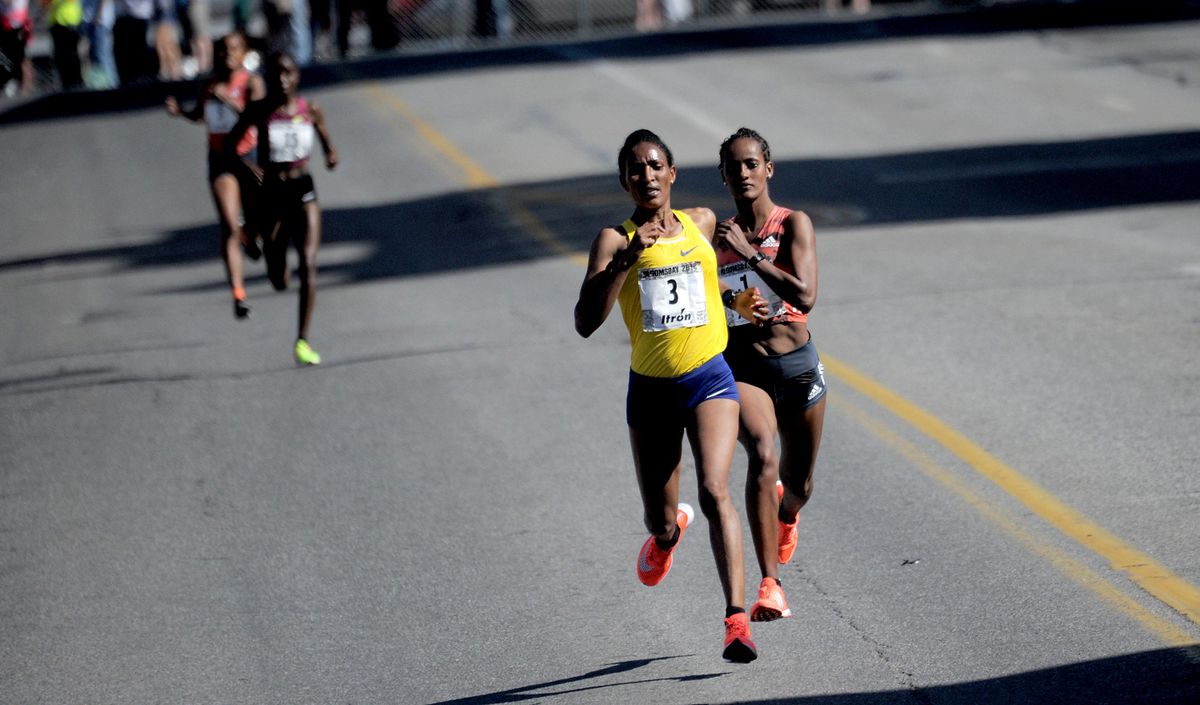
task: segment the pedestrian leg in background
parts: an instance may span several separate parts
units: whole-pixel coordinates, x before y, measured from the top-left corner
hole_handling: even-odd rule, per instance
[[[333,49],[330,35],[332,28],[331,7],[330,0],[309,0],[309,21],[310,29],[313,39],[313,60],[327,59],[333,57]]]
[[[655,31],[661,28],[663,24],[663,18],[661,9],[659,4],[659,0],[635,0],[636,4],[635,29],[642,32]]]
[[[127,15],[116,17],[112,31],[114,60],[121,85],[130,85],[142,79],[152,76],[150,51],[146,39],[150,21]]]
[[[50,30],[52,40],[55,65],[58,72],[63,90],[70,90],[79,88],[83,86],[82,69],[79,54],[79,46],[80,34],[77,26],[51,25]]]
[[[264,0],[262,7],[267,26],[267,35],[268,52],[286,52],[290,54],[292,49],[291,19],[292,9],[294,5],[293,0]]]
[[[115,16],[113,0],[85,0],[83,32],[88,42],[88,66],[85,72],[85,84],[91,89],[105,89],[115,87],[118,83],[118,76],[113,53],[113,43],[112,30]]]
[[[312,29],[311,31],[308,0],[292,0],[292,7],[289,19],[289,29],[291,37],[291,50],[295,59],[300,66],[304,66],[312,62]]]
[[[338,57],[343,59],[347,57],[349,50],[349,35],[352,25],[353,12],[355,8],[355,0],[334,0],[337,16],[336,41]]]
[[[71,90],[81,87],[83,83],[81,64],[79,54],[80,27],[83,21],[83,8],[81,0],[41,0],[52,40],[55,65],[63,90]]]
[[[191,51],[195,64],[196,75],[206,75],[212,70],[213,50],[213,39],[211,27],[211,11],[210,0],[190,0],[188,9],[190,21],[192,28]]]
[[[180,47],[180,33],[178,23],[172,18],[164,18],[155,23],[154,32],[155,51],[158,57],[158,75],[160,79],[172,81],[183,78],[182,53]]]

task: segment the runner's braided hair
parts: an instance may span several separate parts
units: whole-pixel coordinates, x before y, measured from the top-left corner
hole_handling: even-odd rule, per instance
[[[639,144],[644,143],[652,144],[660,148],[665,154],[668,166],[675,166],[672,152],[658,135],[647,129],[638,129],[628,135],[618,155],[619,180],[623,188],[628,188],[626,177],[626,167],[632,155],[633,148]]]
[[[719,170],[724,173],[725,160],[730,148],[731,144],[738,139],[747,138],[755,140],[759,143],[763,156],[764,162],[771,163],[770,149],[766,139],[753,129],[745,127],[741,127],[735,133],[731,135],[722,142],[719,155]]]

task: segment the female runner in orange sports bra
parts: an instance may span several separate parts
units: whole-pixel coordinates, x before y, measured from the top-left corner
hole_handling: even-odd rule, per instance
[[[253,260],[259,258],[258,236],[254,224],[256,219],[251,215],[257,191],[257,177],[247,160],[253,161],[257,134],[250,130],[242,136],[234,153],[226,153],[223,145],[226,135],[237,121],[248,102],[260,99],[265,95],[263,79],[243,67],[246,50],[246,39],[241,33],[234,32],[223,37],[217,44],[212,78],[206,84],[200,99],[192,109],[183,111],[174,97],[166,97],[165,106],[169,115],[183,117],[194,122],[204,121],[208,135],[208,179],[219,219],[222,239],[221,252],[233,298],[235,318],[243,319],[249,317],[250,309],[245,298],[242,252],[242,246]]]
[[[731,334],[725,356],[737,381],[741,400],[741,440],[749,459],[746,493],[747,510],[762,576],[758,600],[750,612],[753,621],[769,621],[790,615],[778,577],[776,563],[787,563],[796,549],[798,513],[812,494],[814,468],[822,432],[826,393],[823,369],[809,333],[807,319],[817,297],[817,262],[813,226],[807,214],[776,205],[770,197],[768,183],[774,171],[768,142],[754,130],[742,127],[720,146],[720,171],[733,198],[738,214],[716,226],[719,270],[722,281],[735,290],[755,288],[768,300],[767,320],[750,322],[735,314],[727,316]],[[775,453],[777,434],[783,454]]]

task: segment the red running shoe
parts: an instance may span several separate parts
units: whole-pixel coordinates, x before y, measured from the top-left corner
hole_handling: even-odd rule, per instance
[[[776,580],[764,577],[759,585],[758,598],[750,612],[751,621],[760,622],[771,621],[792,616],[792,612],[788,606],[782,588]]]
[[[684,531],[694,516],[694,509],[686,503],[678,503],[677,524],[679,528],[679,533],[675,546],[665,551],[659,548],[653,536],[647,539],[639,554],[637,562],[637,577],[644,584],[648,586],[655,586],[663,580],[671,569],[674,549],[682,538]]]
[[[725,635],[723,657],[730,661],[738,663],[748,663],[757,658],[757,649],[750,637],[750,628],[747,615],[743,611],[725,619]]]
[[[778,563],[785,564],[791,560],[798,544],[798,527],[799,513],[791,523],[778,522]],[[784,489],[782,482],[777,481],[778,497],[782,500]]]

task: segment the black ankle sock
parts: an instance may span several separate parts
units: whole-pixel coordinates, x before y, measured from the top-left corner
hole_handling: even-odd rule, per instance
[[[680,528],[677,524],[676,526],[674,534],[671,540],[665,545],[660,540],[655,537],[655,542],[659,549],[665,551],[669,551],[677,544],[681,534]]]
[[[725,617],[728,618],[736,614],[743,614],[747,611],[744,608],[735,606],[727,607]]]

